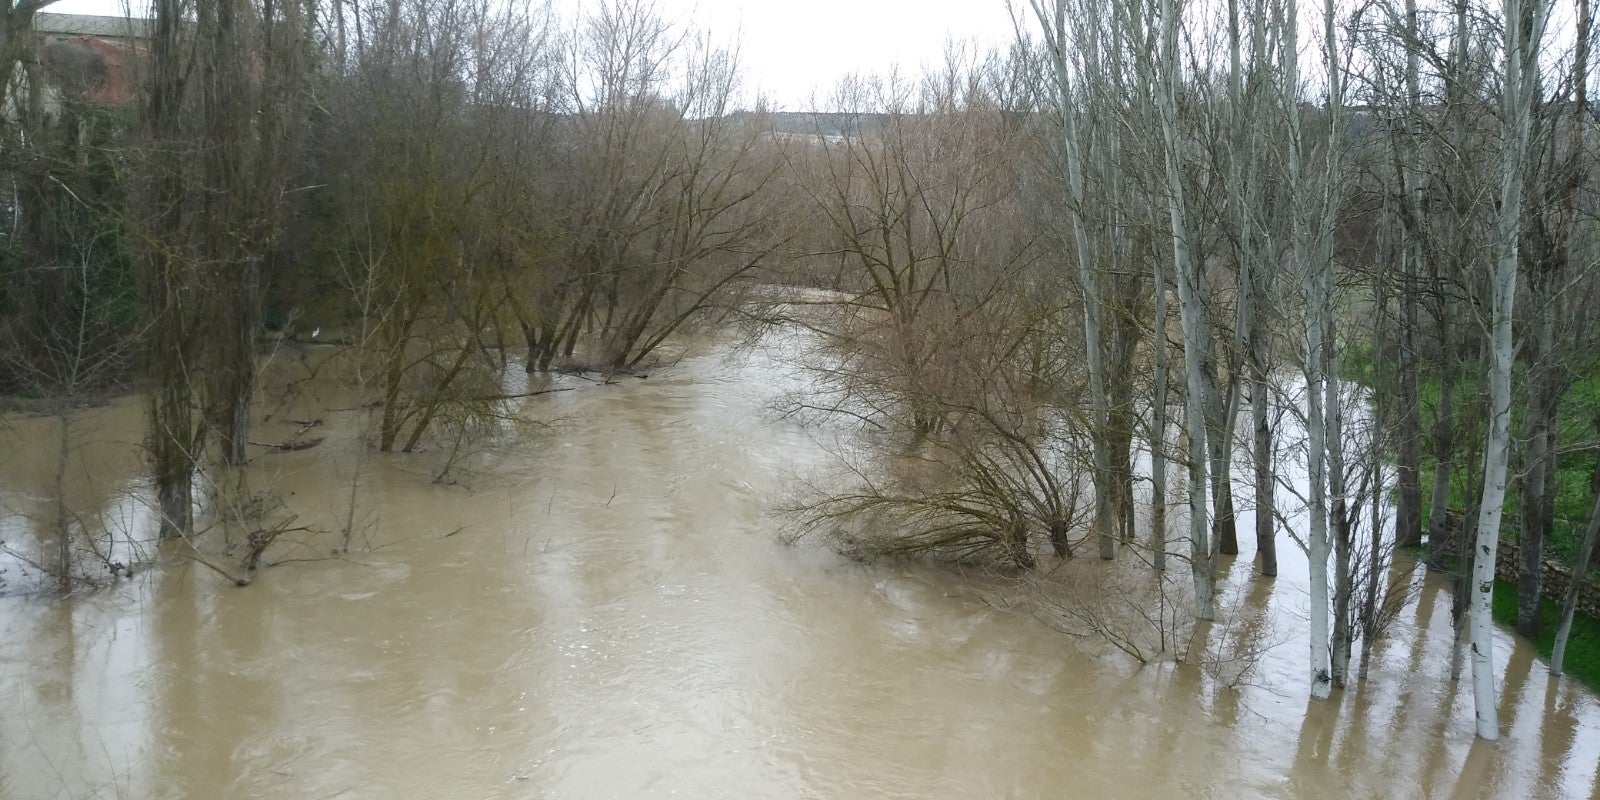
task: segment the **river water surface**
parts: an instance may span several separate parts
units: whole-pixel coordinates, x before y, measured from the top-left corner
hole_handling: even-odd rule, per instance
[[[109,590],[0,599],[0,798],[1146,798],[1586,798],[1600,796],[1600,702],[1570,681],[1553,682],[1528,649],[1501,633],[1502,737],[1497,744],[1474,740],[1470,686],[1448,681],[1449,593],[1428,582],[1380,645],[1368,683],[1320,704],[1306,699],[1303,561],[1285,541],[1283,575],[1273,584],[1251,579],[1250,551],[1225,564],[1224,593],[1276,620],[1258,643],[1266,652],[1243,686],[1226,689],[1194,667],[1132,663],[1095,653],[1025,614],[996,610],[969,579],[928,568],[856,564],[815,543],[784,544],[785,518],[774,511],[825,452],[818,433],[772,414],[772,398],[803,380],[784,365],[797,338],[777,335],[755,350],[711,345],[650,377],[529,398],[524,412],[556,423],[510,451],[479,459],[461,485],[433,484],[427,457],[360,458],[347,398],[310,394],[297,414],[327,417],[327,443],[307,451],[261,455],[251,481],[274,489],[308,526],[337,530],[355,476],[364,526],[350,556],[274,565],[242,589],[175,555]],[[96,466],[71,472],[76,499],[135,537],[149,533],[139,488],[139,405],[131,400],[84,414],[74,428],[80,460]],[[23,551],[51,483],[52,422],[19,418],[0,434],[0,538]],[[268,557],[322,558],[334,536],[305,535]],[[21,580],[15,563],[0,578]]]

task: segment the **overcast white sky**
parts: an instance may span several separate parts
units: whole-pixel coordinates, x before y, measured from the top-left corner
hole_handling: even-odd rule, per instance
[[[1013,34],[1005,0],[654,0],[660,15],[692,22],[724,41],[739,41],[747,83],[784,108],[808,108],[813,91],[824,97],[841,78],[852,73],[885,73],[897,63],[913,73],[924,64],[939,63],[947,40],[973,42],[984,48],[1008,42]],[[44,9],[54,13],[126,14],[126,0],[61,0]],[[556,0],[557,7],[568,11],[582,6],[582,0]],[[136,10],[149,1],[132,0]]]
[[[987,47],[1009,41],[1014,32],[1003,0],[699,0],[657,0],[662,11],[691,17],[718,36],[738,37],[748,79],[781,106],[806,106],[813,91],[826,95],[841,78],[852,73],[887,73],[896,63],[915,73],[921,65],[941,62],[946,42],[952,39]]]

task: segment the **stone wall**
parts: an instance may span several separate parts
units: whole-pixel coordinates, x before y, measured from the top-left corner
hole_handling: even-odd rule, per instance
[[[1571,578],[1571,568],[1547,559],[1543,564],[1542,589],[1544,596],[1559,605],[1564,598]],[[1498,577],[1515,585],[1518,580],[1520,557],[1519,549],[1516,544],[1502,539],[1499,544],[1496,567]],[[1600,582],[1591,579],[1584,584],[1577,607],[1579,612],[1600,620]]]

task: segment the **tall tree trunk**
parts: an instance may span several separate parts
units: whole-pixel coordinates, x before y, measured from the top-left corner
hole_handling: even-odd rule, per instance
[[[1126,545],[1135,539],[1133,488],[1134,480],[1132,460],[1136,410],[1133,398],[1133,370],[1109,370],[1107,376],[1109,408],[1108,413],[1108,444],[1111,474],[1110,478],[1115,489],[1112,523],[1120,541]],[[1118,275],[1114,280],[1117,291],[1111,338],[1111,364],[1132,364],[1139,336],[1135,320],[1137,302],[1136,295],[1142,282]]]
[[[1415,45],[1418,28],[1416,0],[1405,0],[1405,22],[1407,39],[1405,77],[1406,128],[1402,173],[1404,204],[1400,216],[1402,241],[1399,250],[1401,269],[1399,351],[1396,365],[1399,379],[1396,427],[1397,439],[1397,497],[1395,542],[1399,547],[1416,547],[1422,542],[1420,467],[1421,455],[1420,401],[1417,378],[1418,365],[1416,336],[1419,325],[1419,295],[1423,252],[1422,214],[1423,208],[1420,172],[1421,108],[1418,49]]]
[[[1382,581],[1385,564],[1384,543],[1384,493],[1380,490],[1371,491],[1370,516],[1366,573],[1359,623],[1361,638],[1363,642],[1357,680],[1363,682],[1368,679],[1370,664],[1381,623],[1379,616],[1379,604],[1386,587]],[[1375,446],[1370,450],[1367,468],[1371,485],[1381,487],[1383,479],[1383,468],[1380,449]],[[1381,419],[1375,421],[1375,430],[1382,430]],[[1388,564],[1392,566],[1392,559],[1387,559]]]
[[[1324,413],[1323,342],[1322,312],[1313,301],[1320,297],[1320,278],[1311,267],[1307,269],[1314,272],[1303,280],[1310,319],[1306,324],[1307,356],[1306,376],[1307,390],[1308,482],[1310,506],[1309,557],[1311,678],[1313,698],[1324,699],[1330,696],[1332,684],[1330,637],[1328,567],[1329,548],[1326,470],[1326,417]]]
[[[1525,229],[1527,288],[1534,310],[1528,317],[1532,330],[1521,347],[1527,363],[1527,411],[1524,419],[1526,472],[1522,483],[1517,632],[1531,639],[1540,633],[1544,544],[1553,529],[1558,466],[1560,404],[1567,387],[1559,332],[1565,325],[1566,309],[1562,289],[1572,246],[1574,220],[1584,213],[1577,209],[1578,197],[1591,165],[1585,163],[1584,140],[1590,125],[1586,107],[1590,0],[1578,0],[1579,38],[1572,76],[1574,109],[1572,117],[1554,110],[1558,103],[1540,104],[1539,137],[1545,149],[1542,172],[1535,171],[1528,194],[1535,207],[1529,211]],[[1570,133],[1562,135],[1560,123],[1573,122]]]
[[[1207,493],[1208,487],[1206,409],[1208,387],[1204,372],[1211,348],[1201,268],[1192,256],[1188,212],[1180,168],[1183,151],[1178,133],[1177,96],[1181,72],[1178,44],[1179,18],[1175,0],[1161,0],[1159,57],[1160,75],[1156,77],[1157,112],[1160,119],[1174,269],[1180,304],[1180,320],[1183,331],[1186,386],[1185,408],[1188,471],[1190,563],[1195,595],[1195,614],[1200,620],[1214,619],[1214,570],[1209,537]]]
[[[1082,100],[1073,81],[1079,71],[1069,62],[1070,48],[1077,46],[1085,63],[1095,64],[1098,37],[1092,34],[1075,38],[1076,32],[1067,27],[1076,20],[1064,0],[1058,0],[1048,10],[1042,0],[1033,0],[1032,7],[1044,33],[1049,53],[1054,107],[1062,133],[1055,149],[1058,175],[1067,190],[1070,222],[1083,315],[1085,360],[1088,374],[1091,410],[1090,435],[1093,461],[1094,509],[1092,521],[1102,559],[1114,559],[1117,535],[1113,517],[1116,488],[1108,435],[1109,405],[1105,367],[1104,305],[1106,296],[1096,260],[1099,252],[1098,241],[1085,218],[1089,200],[1086,187],[1094,141],[1093,131],[1084,130],[1078,107]]]
[[[1169,356],[1168,327],[1169,322],[1167,288],[1161,257],[1152,258],[1155,313],[1152,341],[1155,352],[1149,443],[1151,455],[1152,506],[1151,511],[1151,535],[1152,567],[1158,571],[1164,571],[1166,566],[1168,485],[1167,478],[1168,390]]]
[[[1490,274],[1490,367],[1486,378],[1490,405],[1485,447],[1484,480],[1475,541],[1471,604],[1471,643],[1477,735],[1490,741],[1499,738],[1497,695],[1494,679],[1494,653],[1492,603],[1499,532],[1505,496],[1510,445],[1511,379],[1514,353],[1513,318],[1518,272],[1518,253],[1526,153],[1528,148],[1532,92],[1536,84],[1537,56],[1545,18],[1540,0],[1525,7],[1522,0],[1504,0],[1505,65],[1502,98],[1502,151],[1496,255]]]
[[[1260,267],[1255,237],[1248,235],[1242,263],[1250,266],[1248,280],[1242,274],[1239,320],[1242,335],[1235,341],[1245,349],[1243,355],[1249,370],[1255,505],[1255,533],[1259,568],[1263,577],[1274,577],[1279,573],[1276,546],[1276,477],[1273,463],[1274,441],[1268,402],[1274,390],[1269,373],[1272,360],[1270,335],[1262,320],[1265,299],[1273,296],[1273,272]],[[1252,213],[1259,201],[1265,137],[1251,124],[1270,117],[1270,100],[1265,92],[1246,92],[1240,87],[1233,92],[1246,98],[1248,115],[1239,125],[1250,132],[1244,181],[1244,209],[1236,209],[1243,231],[1248,233],[1254,230]],[[1250,12],[1252,72],[1270,82],[1268,19],[1265,2],[1255,2]]]
[[[1212,501],[1214,516],[1212,526],[1212,546],[1215,553],[1234,555],[1238,554],[1238,546],[1231,476],[1232,429],[1237,405],[1237,378],[1228,377],[1228,388],[1219,387],[1214,357],[1205,371],[1207,436],[1207,451],[1210,462]]]
[[[1289,124],[1288,179],[1295,188],[1292,248],[1299,270],[1306,318],[1304,374],[1307,392],[1307,466],[1309,503],[1310,673],[1312,698],[1325,699],[1331,695],[1333,665],[1330,645],[1329,564],[1329,435],[1325,405],[1329,397],[1327,369],[1331,342],[1332,225],[1335,171],[1332,152],[1327,153],[1319,199],[1314,196],[1305,164],[1305,143],[1301,127],[1300,76],[1298,65],[1298,2],[1288,0],[1276,21],[1283,44],[1284,67],[1281,78],[1281,99]],[[1336,98],[1340,79],[1333,57],[1338,49],[1332,40],[1332,2],[1327,2],[1324,9],[1329,62],[1329,146],[1339,147]]]
[[[1252,375],[1251,402],[1253,426],[1252,440],[1255,484],[1255,521],[1256,541],[1261,573],[1264,577],[1275,577],[1278,573],[1275,532],[1276,528],[1275,473],[1273,466],[1273,437],[1268,408],[1269,387],[1267,365],[1270,354],[1266,337],[1257,326],[1252,326],[1251,365]]]
[[[1485,442],[1484,483],[1475,538],[1471,604],[1471,635],[1477,732],[1480,737],[1491,740],[1498,738],[1497,698],[1493,678],[1494,667],[1492,605],[1497,544],[1506,489],[1510,436],[1511,392],[1510,385],[1513,355],[1512,314],[1515,292],[1517,258],[1514,221],[1510,223],[1511,244],[1506,242],[1507,224],[1501,225],[1501,252],[1492,271],[1491,334],[1491,364],[1487,377],[1490,401],[1488,430]],[[1520,191],[1508,197],[1503,190],[1501,200],[1511,207],[1501,215],[1515,217],[1520,203]],[[1518,173],[1504,179],[1507,184],[1519,180],[1520,167],[1507,167],[1507,173]]]
[[[1228,352],[1226,388],[1222,392],[1222,405],[1213,432],[1213,472],[1216,489],[1214,500],[1216,515],[1212,531],[1220,554],[1235,555],[1239,552],[1237,528],[1232,492],[1232,453],[1244,366],[1251,356],[1246,352],[1254,320],[1255,291],[1253,274],[1254,240],[1251,214],[1253,175],[1246,176],[1249,129],[1244,82],[1242,51],[1244,35],[1238,0],[1229,0],[1227,7],[1229,58],[1228,87],[1228,157],[1227,164],[1230,226],[1233,230],[1237,294],[1233,346]]]
[[[260,257],[246,256],[239,263],[232,293],[228,303],[232,341],[230,345],[228,363],[221,365],[224,387],[219,419],[218,432],[224,463],[235,466],[247,463],[251,407],[257,391],[256,334],[260,327]]]
[[[1328,365],[1325,376],[1327,427],[1328,473],[1331,530],[1334,553],[1334,622],[1331,641],[1331,676],[1335,686],[1343,687],[1347,683],[1354,636],[1354,588],[1353,531],[1356,510],[1349,506],[1343,443],[1343,407],[1337,341],[1329,324],[1328,349]]]
[[[32,60],[32,51],[35,46],[34,35],[35,13],[53,0],[6,0],[4,8],[0,10],[0,107],[17,101],[10,93],[16,85],[14,79],[16,69]]]
[[[255,331],[253,327],[257,268],[243,252],[243,229],[253,214],[243,161],[246,126],[250,125],[241,57],[245,49],[239,34],[238,0],[215,0],[197,6],[195,26],[200,79],[201,136],[205,143],[200,160],[200,204],[203,211],[195,221],[202,258],[209,262],[205,277],[211,302],[205,310],[212,333],[205,349],[215,361],[205,409],[210,429],[215,433],[224,463],[238,466],[246,461],[250,402],[254,392],[255,368],[254,359]]]
[[[191,370],[200,368],[194,359],[190,321],[195,312],[193,277],[183,249],[184,155],[178,151],[181,108],[184,94],[184,55],[180,50],[180,35],[184,24],[177,0],[156,0],[151,49],[151,79],[144,124],[150,147],[143,201],[150,212],[149,245],[141,255],[140,294],[148,322],[146,360],[153,385],[150,395],[149,433],[161,538],[177,538],[192,531],[192,478],[201,437],[197,435]]]
[[[1578,600],[1590,571],[1597,539],[1600,535],[1600,456],[1597,457],[1591,483],[1594,500],[1585,534],[1578,547],[1569,584],[1561,605],[1550,664],[1551,674],[1563,674],[1565,653]],[[1578,15],[1577,41],[1574,68],[1574,113],[1578,130],[1582,130],[1590,117],[1587,96],[1590,51],[1592,44],[1593,0],[1576,0]],[[1583,142],[1580,136],[1573,143],[1572,161],[1575,165],[1583,164]],[[1596,433],[1600,435],[1600,414],[1593,421]]]
[[[1396,522],[1396,545],[1403,547],[1417,547],[1422,541],[1421,496],[1420,472],[1421,454],[1420,401],[1417,378],[1416,337],[1419,316],[1415,294],[1416,258],[1420,258],[1421,252],[1419,247],[1414,253],[1408,252],[1402,259],[1407,271],[1404,279],[1408,287],[1400,294],[1401,318],[1398,364],[1399,392],[1396,425],[1397,445],[1396,483],[1397,487]]]
[[[192,396],[182,361],[188,348],[180,344],[177,349],[157,358],[170,358],[176,363],[156,368],[154,373],[157,385],[152,397],[152,430],[150,434],[160,518],[158,529],[160,538],[169,539],[187,535],[193,528],[192,474],[197,462],[195,451],[200,443],[194,433],[194,410]],[[182,324],[158,323],[160,339],[170,342],[182,339]],[[166,308],[170,316],[183,314],[183,307],[174,303]]]
[[[1430,271],[1436,326],[1440,397],[1435,413],[1433,436],[1434,470],[1430,503],[1428,569],[1443,572],[1450,557],[1462,546],[1451,538],[1449,510],[1452,476],[1458,445],[1455,412],[1455,395],[1458,344],[1454,321],[1459,312],[1455,289],[1439,271],[1439,259],[1434,259]],[[1449,262],[1458,276],[1469,274],[1473,256],[1468,238],[1470,206],[1468,197],[1467,132],[1467,103],[1470,94],[1466,82],[1470,34],[1468,0],[1455,0],[1451,66],[1446,75],[1446,114],[1449,124],[1451,194],[1449,223],[1451,239]]]
[[[1600,534],[1600,457],[1597,457],[1591,488],[1593,499],[1591,510],[1586,530],[1577,550],[1569,583],[1561,604],[1550,664],[1550,672],[1554,675],[1563,675],[1565,655],[1578,602],[1592,566],[1593,557]],[[1600,415],[1594,421],[1596,432],[1600,434]]]

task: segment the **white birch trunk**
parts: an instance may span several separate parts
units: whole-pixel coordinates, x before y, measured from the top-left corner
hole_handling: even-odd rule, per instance
[[[1152,565],[1155,570],[1164,571],[1166,566],[1168,485],[1167,478],[1168,385],[1169,355],[1167,328],[1169,319],[1166,282],[1161,258],[1154,258],[1152,264],[1155,299],[1155,319],[1153,341],[1155,352],[1155,370],[1153,378],[1152,423],[1150,436],[1152,497],[1151,529]]]
[[[1494,654],[1492,604],[1499,530],[1506,492],[1510,432],[1511,396],[1510,381],[1513,353],[1511,314],[1515,289],[1517,260],[1514,221],[1509,245],[1502,239],[1502,252],[1492,270],[1491,319],[1491,364],[1488,376],[1490,409],[1485,451],[1484,479],[1474,551],[1472,582],[1470,590],[1470,640],[1477,734],[1486,740],[1498,739],[1497,693],[1494,683]],[[1500,214],[1516,218],[1519,201]],[[1516,180],[1504,180],[1501,201],[1506,202],[1506,185]],[[1505,236],[1505,224],[1502,220],[1500,234]],[[1520,187],[1511,197],[1520,197]]]
[[[1323,313],[1321,300],[1325,294],[1325,277],[1308,265],[1303,265],[1302,289],[1307,305],[1306,342],[1307,426],[1308,444],[1307,463],[1309,512],[1310,672],[1312,698],[1325,699],[1331,695],[1332,679],[1328,562],[1329,558],[1328,517],[1325,468],[1327,459],[1326,439],[1325,388],[1322,366],[1325,362]]]
[[[1313,208],[1314,196],[1309,190],[1299,109],[1298,0],[1287,0],[1276,21],[1283,44],[1283,59],[1281,101],[1290,132],[1287,153],[1289,186],[1294,187],[1291,242],[1304,300],[1306,351],[1303,370],[1307,395],[1307,457],[1309,534],[1308,538],[1310,629],[1309,651],[1310,695],[1318,700],[1330,697],[1332,684],[1328,560],[1327,444],[1324,370],[1331,267],[1330,254],[1322,245],[1321,224],[1326,208]]]
[[[1347,506],[1339,348],[1332,313],[1333,255],[1333,237],[1342,195],[1340,183],[1344,147],[1343,108],[1343,68],[1340,62],[1334,0],[1325,0],[1323,17],[1326,66],[1328,128],[1318,234],[1319,265],[1323,271],[1319,300],[1322,310],[1322,344],[1326,357],[1324,388],[1327,394],[1325,403],[1328,492],[1335,539],[1334,616],[1330,658],[1331,675],[1334,685],[1343,686],[1347,676],[1352,638],[1351,609],[1353,594],[1350,518]]]
[[[1524,0],[1504,0],[1505,65],[1502,98],[1503,151],[1501,160],[1500,201],[1497,229],[1497,256],[1491,271],[1490,344],[1491,362],[1487,378],[1490,408],[1485,447],[1484,477],[1474,549],[1473,575],[1470,590],[1470,638],[1477,735],[1488,740],[1497,740],[1499,733],[1494,667],[1492,605],[1498,537],[1506,491],[1510,440],[1511,380],[1514,353],[1512,328],[1518,268],[1518,249],[1524,177],[1524,161],[1528,143],[1531,110],[1529,106],[1537,64],[1534,58],[1542,38],[1544,19],[1543,0],[1532,0],[1534,6],[1524,7]],[[1522,27],[1525,11],[1532,27],[1525,38]]]

